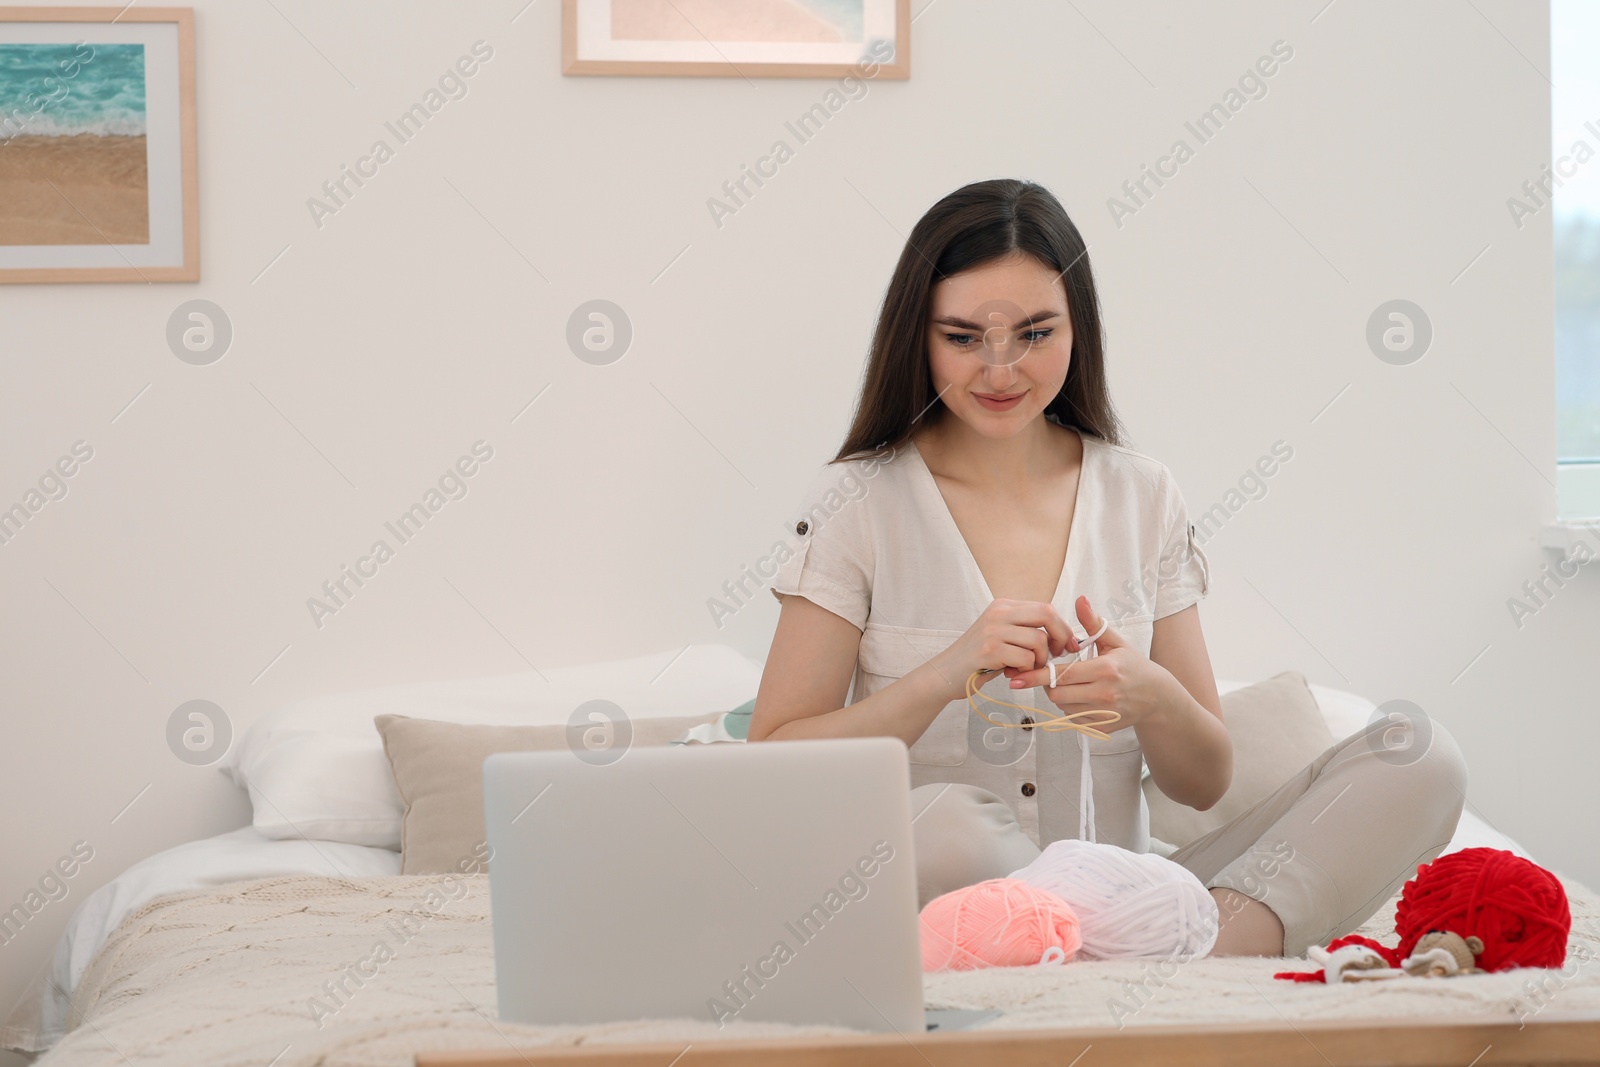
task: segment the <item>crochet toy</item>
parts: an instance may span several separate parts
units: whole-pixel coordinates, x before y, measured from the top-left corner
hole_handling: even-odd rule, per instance
[[[1409,974],[1427,977],[1477,973],[1478,969],[1474,965],[1479,954],[1483,952],[1484,946],[1481,940],[1474,936],[1463,938],[1456,934],[1444,931],[1431,931],[1418,942],[1416,949],[1402,963],[1402,968]]]
[[[1275,977],[1309,981],[1314,980],[1335,984],[1344,981],[1390,978],[1401,974],[1396,968],[1398,961],[1393,951],[1365,937],[1354,935],[1334,940],[1326,949],[1316,946],[1308,947],[1307,956],[1324,967],[1320,972],[1282,972]]]
[[[1333,983],[1404,977],[1440,977],[1506,970],[1517,967],[1559,968],[1564,964],[1572,917],[1564,889],[1555,874],[1506,850],[1470,847],[1418,867],[1416,877],[1404,883],[1394,919],[1400,946],[1391,949],[1363,936],[1352,935],[1335,939],[1324,949],[1313,945],[1306,954],[1324,968],[1315,972],[1278,972],[1273,977],[1292,981]]]
[[[1308,948],[1308,957],[1323,965],[1323,971],[1313,973],[1283,972],[1275,977],[1319,981],[1334,984],[1345,981],[1363,981],[1406,976],[1431,977],[1477,973],[1476,957],[1485,948],[1478,937],[1463,938],[1448,931],[1431,931],[1423,937],[1409,957],[1400,960],[1397,953],[1366,938],[1355,936],[1337,939],[1325,949],[1315,946]]]

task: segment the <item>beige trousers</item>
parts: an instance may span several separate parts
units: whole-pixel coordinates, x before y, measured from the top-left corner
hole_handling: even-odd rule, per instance
[[[1465,800],[1467,769],[1455,740],[1436,720],[1416,724],[1409,747],[1385,747],[1386,721],[1379,721],[1327,749],[1274,792],[1226,824],[1176,850],[1169,858],[1189,869],[1207,888],[1226,887],[1267,904],[1284,924],[1286,956],[1303,957],[1307,949],[1353,931],[1374,914],[1422,864],[1437,858],[1453,837]],[[913,840],[921,904],[954,889],[1014,873],[1040,855],[1041,848],[1022,830],[1009,806],[994,793],[971,785],[932,783],[912,790]]]

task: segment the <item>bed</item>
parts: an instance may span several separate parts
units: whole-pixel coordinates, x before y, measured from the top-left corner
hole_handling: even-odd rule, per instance
[[[1600,896],[1563,876],[1574,920],[1567,967],[1444,979],[1330,986],[1273,980],[1273,971],[1314,967],[1305,960],[1203,958],[1183,963],[1093,962],[924,976],[929,1008],[999,1008],[1003,1014],[971,1031],[912,1041],[833,1028],[690,1020],[638,1020],[602,1026],[532,1027],[497,1020],[486,875],[402,874],[393,803],[320,821],[266,757],[287,747],[293,758],[279,763],[355,781],[378,771],[360,726],[379,708],[468,722],[527,720],[530,692],[565,716],[594,682],[551,672],[538,683],[520,676],[380,690],[303,702],[254,726],[225,770],[250,790],[259,818],[249,826],[168,850],[140,862],[86,898],[73,915],[50,964],[0,1030],[6,1047],[42,1053],[40,1067],[188,1063],[261,1067],[562,1062],[641,1064],[747,1062],[762,1048],[773,1063],[903,1063],[1070,1062],[1081,1049],[1099,1044],[1098,1062],[1248,1062],[1231,1042],[1243,1041],[1280,1062],[1446,1062],[1482,1037],[1477,1062],[1590,1062],[1600,1053]],[[697,646],[688,653],[643,658],[615,667],[618,678],[637,678],[638,693],[612,686],[618,702],[646,716],[737,705],[754,693],[760,666],[721,646]],[[1447,851],[1482,845],[1528,853],[1468,810]],[[1336,737],[1365,722],[1361,699],[1324,690],[1316,694]],[[1392,899],[1359,932],[1394,944]],[[365,842],[301,835],[306,826]],[[542,1048],[536,1062],[517,1050]],[[683,685],[663,685],[677,670]]]

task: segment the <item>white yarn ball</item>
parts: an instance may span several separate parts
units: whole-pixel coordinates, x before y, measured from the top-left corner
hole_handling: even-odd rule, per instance
[[[1114,845],[1064,838],[1049,844],[1035,861],[1009,876],[1061,897],[1078,913],[1082,940],[1078,958],[1108,960],[1147,958],[1185,960],[1206,955],[1215,943],[1219,927],[1219,912],[1214,898],[1194,874],[1181,865],[1153,853],[1138,854]]]

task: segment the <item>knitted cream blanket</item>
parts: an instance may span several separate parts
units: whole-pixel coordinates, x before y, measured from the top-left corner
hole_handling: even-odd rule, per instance
[[[419,876],[351,879],[295,875],[158,898],[124,920],[92,963],[73,998],[69,1032],[35,1067],[203,1064],[213,1067],[410,1067],[417,1051],[602,1042],[693,1041],[850,1031],[733,1021],[720,1031],[708,1018],[544,1028],[499,1022],[496,1016],[487,877]],[[987,1028],[1101,1026],[1432,1015],[1511,1019],[1600,1008],[1600,897],[1568,880],[1575,930],[1567,967],[1445,979],[1406,979],[1330,986],[1273,980],[1274,970],[1315,968],[1306,960],[1202,958],[1181,964],[1099,962],[928,975],[924,983],[928,1007],[1001,1008],[1006,1014]],[[1360,932],[1393,945],[1393,899]]]

